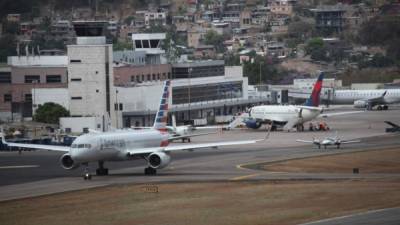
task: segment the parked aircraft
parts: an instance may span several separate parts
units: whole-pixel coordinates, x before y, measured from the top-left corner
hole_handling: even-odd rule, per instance
[[[312,141],[310,140],[302,140],[300,139],[296,140],[297,142],[310,143],[311,143],[318,146],[319,150],[321,147],[322,144],[326,150],[327,146],[334,145],[339,149],[342,144],[357,143],[362,141],[358,140],[340,140],[342,139],[338,138],[337,133],[335,137],[327,137],[321,140],[315,138],[314,137]]]
[[[388,104],[400,103],[400,89],[388,89],[386,90],[336,90],[333,94],[333,99],[329,101],[332,104],[353,104],[357,108],[365,108],[369,110],[376,106],[378,110],[386,110],[389,108]]]
[[[246,115],[242,116],[247,127],[257,129],[264,123],[272,123],[272,122],[276,125],[284,125],[284,130],[289,130],[295,126],[298,126],[302,131],[304,128],[303,123],[311,120],[315,118],[322,113],[323,109],[319,107],[320,98],[320,94],[322,86],[324,76],[324,72],[321,72],[314,86],[311,94],[304,105],[267,105],[255,106],[250,109],[246,119]]]
[[[91,175],[89,171],[88,163],[94,162],[98,162],[99,167],[96,171],[96,175],[108,175],[108,169],[104,167],[104,162],[109,161],[116,161],[140,159],[145,159],[148,163],[148,167],[143,171],[147,175],[152,175],[156,174],[157,169],[165,168],[171,161],[170,153],[176,151],[200,149],[201,148],[215,148],[221,146],[252,144],[264,140],[269,136],[269,131],[265,139],[253,140],[231,141],[208,143],[190,144],[174,146],[169,146],[169,135],[166,129],[166,124],[168,109],[168,104],[170,81],[166,81],[164,86],[159,108],[155,118],[153,129],[131,130],[119,130],[101,133],[90,133],[79,136],[75,139],[70,147],[32,144],[7,143],[4,136],[1,132],[1,141],[11,147],[16,147],[34,149],[38,149],[64,152],[60,159],[61,166],[65,169],[73,169],[83,165],[85,166],[84,179],[91,179]]]
[[[383,121],[392,127],[386,128],[386,132],[400,132],[400,126],[392,122],[388,121]]]
[[[196,127],[189,125],[185,125],[177,126],[176,124],[176,120],[174,115],[172,115],[172,126],[166,126],[166,128],[170,136],[168,141],[180,140],[184,143],[186,139],[189,142],[191,142],[191,137],[207,135],[216,133],[216,132],[196,133],[192,133],[195,131],[193,130],[201,129],[205,129],[202,127]],[[134,129],[153,129],[153,127],[131,127]]]

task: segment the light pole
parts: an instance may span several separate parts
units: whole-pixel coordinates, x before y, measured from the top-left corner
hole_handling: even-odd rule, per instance
[[[32,116],[36,110],[36,103],[35,105],[36,101],[36,97],[35,93],[36,95],[36,89],[35,91],[36,87],[36,83],[39,81],[37,80],[32,80],[33,86],[33,92],[32,90],[33,94],[32,103],[33,109]]]
[[[118,112],[119,108],[118,99],[118,91],[116,88],[116,104],[115,102],[116,106],[115,108],[116,118],[116,127],[118,130]]]

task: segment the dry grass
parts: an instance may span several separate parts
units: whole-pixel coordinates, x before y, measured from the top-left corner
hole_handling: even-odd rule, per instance
[[[138,224],[142,225],[159,224],[172,224],[176,225],[185,224],[228,224],[232,225],[247,224],[294,224],[375,209],[400,206],[400,184],[399,179],[363,180],[321,181],[228,182],[212,183],[186,183],[160,184],[156,186],[124,185],[85,190],[34,198],[4,202],[0,202],[0,225],[20,225],[24,224],[35,225],[103,224]],[[325,171],[348,171],[353,167],[360,167],[362,172],[399,172],[399,149],[364,152],[296,160],[270,165],[268,169],[296,171]],[[155,187],[159,192],[153,193]]]
[[[158,185],[159,193],[148,193],[143,190],[143,186],[118,186],[86,190],[49,196],[0,203],[0,220],[2,225],[20,224],[39,225],[49,224],[53,225],[74,224],[170,224],[178,225],[183,224],[293,224],[318,219],[378,208],[400,206],[400,182],[394,181],[359,181],[323,182],[319,181],[299,182],[257,182],[253,183],[245,182],[170,184],[164,184]]]
[[[314,157],[303,159],[290,160],[282,162],[265,165],[261,167],[269,171],[292,172],[302,172],[325,173],[352,173],[352,168],[359,168],[361,173],[400,173],[400,149],[387,149],[385,150],[381,150],[369,151],[346,154],[342,154],[330,156]]]

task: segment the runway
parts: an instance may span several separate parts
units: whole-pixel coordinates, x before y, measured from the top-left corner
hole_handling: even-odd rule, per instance
[[[200,182],[276,180],[289,179],[304,180],[347,179],[364,179],[385,177],[399,179],[400,174],[368,174],[336,173],[326,174],[270,172],[243,168],[243,164],[262,162],[270,162],[307,157],[384,148],[394,148],[400,146],[400,138],[393,134],[387,134],[383,131],[387,126],[382,120],[389,120],[396,123],[400,122],[400,109],[385,111],[374,111],[344,116],[320,119],[326,121],[331,128],[330,132],[273,132],[267,141],[245,146],[224,147],[218,150],[212,149],[206,149],[193,152],[179,152],[172,155],[172,162],[167,168],[158,171],[157,176],[145,176],[142,171],[146,165],[145,160],[118,162],[107,162],[105,166],[110,169],[110,176],[94,176],[91,181],[84,181],[81,177],[83,168],[69,171],[62,169],[59,165],[58,161],[61,154],[45,151],[24,152],[20,155],[16,152],[0,152],[0,201],[16,199],[90,188],[119,184],[147,184],[177,182]],[[193,142],[206,142],[253,139],[263,138],[266,134],[266,130],[240,130],[236,131],[219,132],[218,134],[193,138]],[[295,142],[296,139],[309,139],[335,135],[336,131],[344,139],[351,139],[362,138],[362,142],[345,146],[341,149],[332,148],[320,150],[314,146]],[[97,165],[91,164],[91,170],[93,173]]]

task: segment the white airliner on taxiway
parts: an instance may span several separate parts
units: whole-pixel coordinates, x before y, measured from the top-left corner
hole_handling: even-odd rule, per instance
[[[378,110],[387,110],[390,104],[400,103],[400,89],[389,89],[385,90],[336,90],[333,94],[333,99],[329,101],[332,104],[353,104],[355,108],[365,108],[369,110],[376,106]]]
[[[144,169],[145,174],[156,174],[156,170],[164,168],[169,165],[171,160],[170,153],[176,151],[197,149],[231,145],[237,145],[252,144],[264,140],[269,136],[269,131],[265,139],[236,141],[210,143],[190,144],[174,146],[168,146],[169,142],[169,135],[166,129],[166,124],[168,109],[168,103],[170,84],[170,80],[165,82],[159,108],[155,118],[153,129],[133,130],[119,130],[110,132],[85,134],[76,138],[70,147],[61,146],[30,144],[10,143],[6,142],[3,134],[1,134],[2,143],[11,147],[15,147],[56,151],[65,152],[60,159],[60,163],[64,169],[74,169],[84,164],[85,170],[84,179],[91,179],[87,163],[98,162],[99,167],[96,171],[96,175],[108,175],[108,169],[104,167],[104,161],[116,161],[140,159],[145,159],[148,163],[148,167]]]

